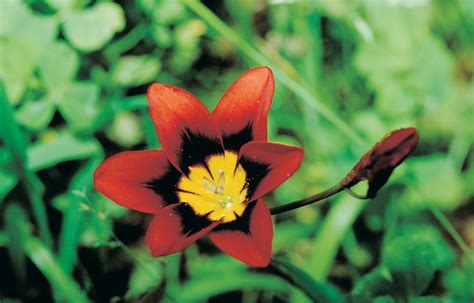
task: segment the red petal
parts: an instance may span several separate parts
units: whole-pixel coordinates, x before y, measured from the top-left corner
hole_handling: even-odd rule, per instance
[[[149,102],[151,115],[161,144],[168,157],[169,161],[186,174],[189,166],[203,161],[210,154],[222,153],[223,151],[221,139],[219,131],[212,120],[209,112],[205,106],[195,97],[190,93],[174,86],[155,83],[149,87],[147,95]]]
[[[181,203],[180,204],[170,205],[164,208],[154,217],[149,226],[146,235],[145,240],[151,251],[153,256],[159,256],[168,255],[182,250],[203,236],[220,223],[209,221],[205,218],[200,217],[194,214],[191,208],[185,204]]]
[[[271,258],[272,250],[273,227],[270,212],[264,201],[261,199],[248,205],[242,217],[233,222],[222,224],[209,233],[209,237],[217,247],[226,253],[250,266],[259,267],[266,267],[269,263]]]
[[[242,145],[252,140],[256,140],[267,141],[267,114],[271,104],[274,90],[274,82],[273,75],[270,69],[266,67],[257,67],[246,72],[237,80],[233,84],[220,100],[212,114],[214,120],[221,130],[225,148],[238,151]]]
[[[302,148],[298,147],[266,142],[253,141],[246,144],[241,148],[239,155],[239,162],[243,167],[247,174],[249,200],[254,200],[263,196],[276,188],[295,173],[303,160],[304,152]]]
[[[97,191],[101,193],[118,204],[128,208],[147,213],[156,213],[164,206],[178,201],[174,188],[181,175],[169,162],[164,152],[160,150],[147,150],[143,151],[130,151],[117,154],[105,160],[96,170],[94,174],[94,184]]]

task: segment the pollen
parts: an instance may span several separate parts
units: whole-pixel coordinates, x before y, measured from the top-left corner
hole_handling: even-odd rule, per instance
[[[215,155],[206,160],[206,165],[199,164],[189,167],[189,174],[181,178],[177,185],[178,191],[178,197],[181,203],[186,203],[192,207],[197,215],[204,216],[213,221],[232,222],[242,215],[245,209],[247,200],[247,186],[246,173],[242,166],[238,163],[238,157],[236,153],[227,151],[222,155]]]

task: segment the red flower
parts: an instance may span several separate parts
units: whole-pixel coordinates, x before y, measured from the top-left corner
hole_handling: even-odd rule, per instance
[[[298,169],[303,157],[303,148],[267,142],[267,115],[272,99],[274,88],[272,71],[265,67],[257,67],[247,72],[238,79],[223,96],[212,113],[192,94],[174,86],[155,83],[147,90],[151,115],[163,150],[132,151],[120,153],[105,160],[95,172],[94,179],[96,189],[117,203],[128,208],[155,215],[146,233],[146,242],[154,256],[168,255],[182,250],[206,234],[218,248],[235,258],[251,266],[263,267],[268,265],[271,257],[271,246],[273,234],[271,215],[262,197],[280,185]]]

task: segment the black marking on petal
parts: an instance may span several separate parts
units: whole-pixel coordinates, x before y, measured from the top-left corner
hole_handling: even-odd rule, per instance
[[[223,138],[223,143],[226,150],[230,150],[238,152],[243,145],[249,142],[253,139],[252,128],[252,123],[248,123],[242,130],[237,133],[236,133],[229,135],[224,135]]]
[[[191,236],[212,224],[212,222],[206,217],[211,213],[205,214],[207,215],[201,216],[197,215],[194,211],[188,204],[184,203],[180,203],[173,209],[181,218],[181,233],[186,236]]]
[[[195,195],[200,196],[198,193],[182,189],[178,188],[176,188],[176,191],[179,192],[191,194]]]
[[[215,231],[223,231],[227,230],[236,231],[240,231],[246,234],[250,234],[250,221],[252,213],[253,210],[256,205],[256,201],[252,201],[254,202],[249,203],[240,217],[236,214],[237,218],[236,220],[218,225],[214,230]]]
[[[211,179],[214,181],[218,181],[216,180],[215,179],[206,161],[205,163],[204,161],[203,165],[206,170],[211,177]]]
[[[245,183],[240,191],[241,194],[246,188],[247,190],[249,186],[248,182],[245,182]]]
[[[269,173],[270,169],[270,165],[266,163],[260,162],[253,159],[250,159],[246,157],[242,157],[239,161],[243,168],[246,172],[246,182],[242,191],[247,187],[248,191],[247,192],[247,198],[251,197],[264,177]]]
[[[182,176],[180,172],[170,165],[165,173],[161,176],[157,178],[151,180],[141,185],[150,189],[162,197],[163,201],[168,205],[179,201],[176,191],[177,190],[176,186]]]
[[[209,156],[216,154],[223,154],[223,149],[221,144],[218,140],[208,137],[203,134],[198,133],[194,133],[189,129],[187,128],[181,133],[182,143],[180,150],[179,159],[179,164],[180,168],[184,174],[189,175],[189,167],[199,163],[202,164],[209,172],[209,168],[207,167],[206,160]]]

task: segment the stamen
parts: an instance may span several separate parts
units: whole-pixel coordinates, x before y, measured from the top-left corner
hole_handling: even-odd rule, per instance
[[[221,169],[218,170],[219,174],[219,178],[217,184],[217,188],[218,186],[219,193],[222,193],[224,189],[225,183],[225,175],[223,170]]]
[[[206,177],[203,178],[203,182],[202,183],[203,187],[209,190],[215,194],[220,194],[220,195],[224,193],[225,179],[225,175],[223,169],[218,169],[219,176],[217,184],[217,185],[213,183],[214,182],[210,180]]]
[[[213,182],[209,180],[205,177],[204,176],[202,184],[203,186],[203,187],[211,191],[212,192],[216,193],[218,192],[218,188],[217,187]]]

